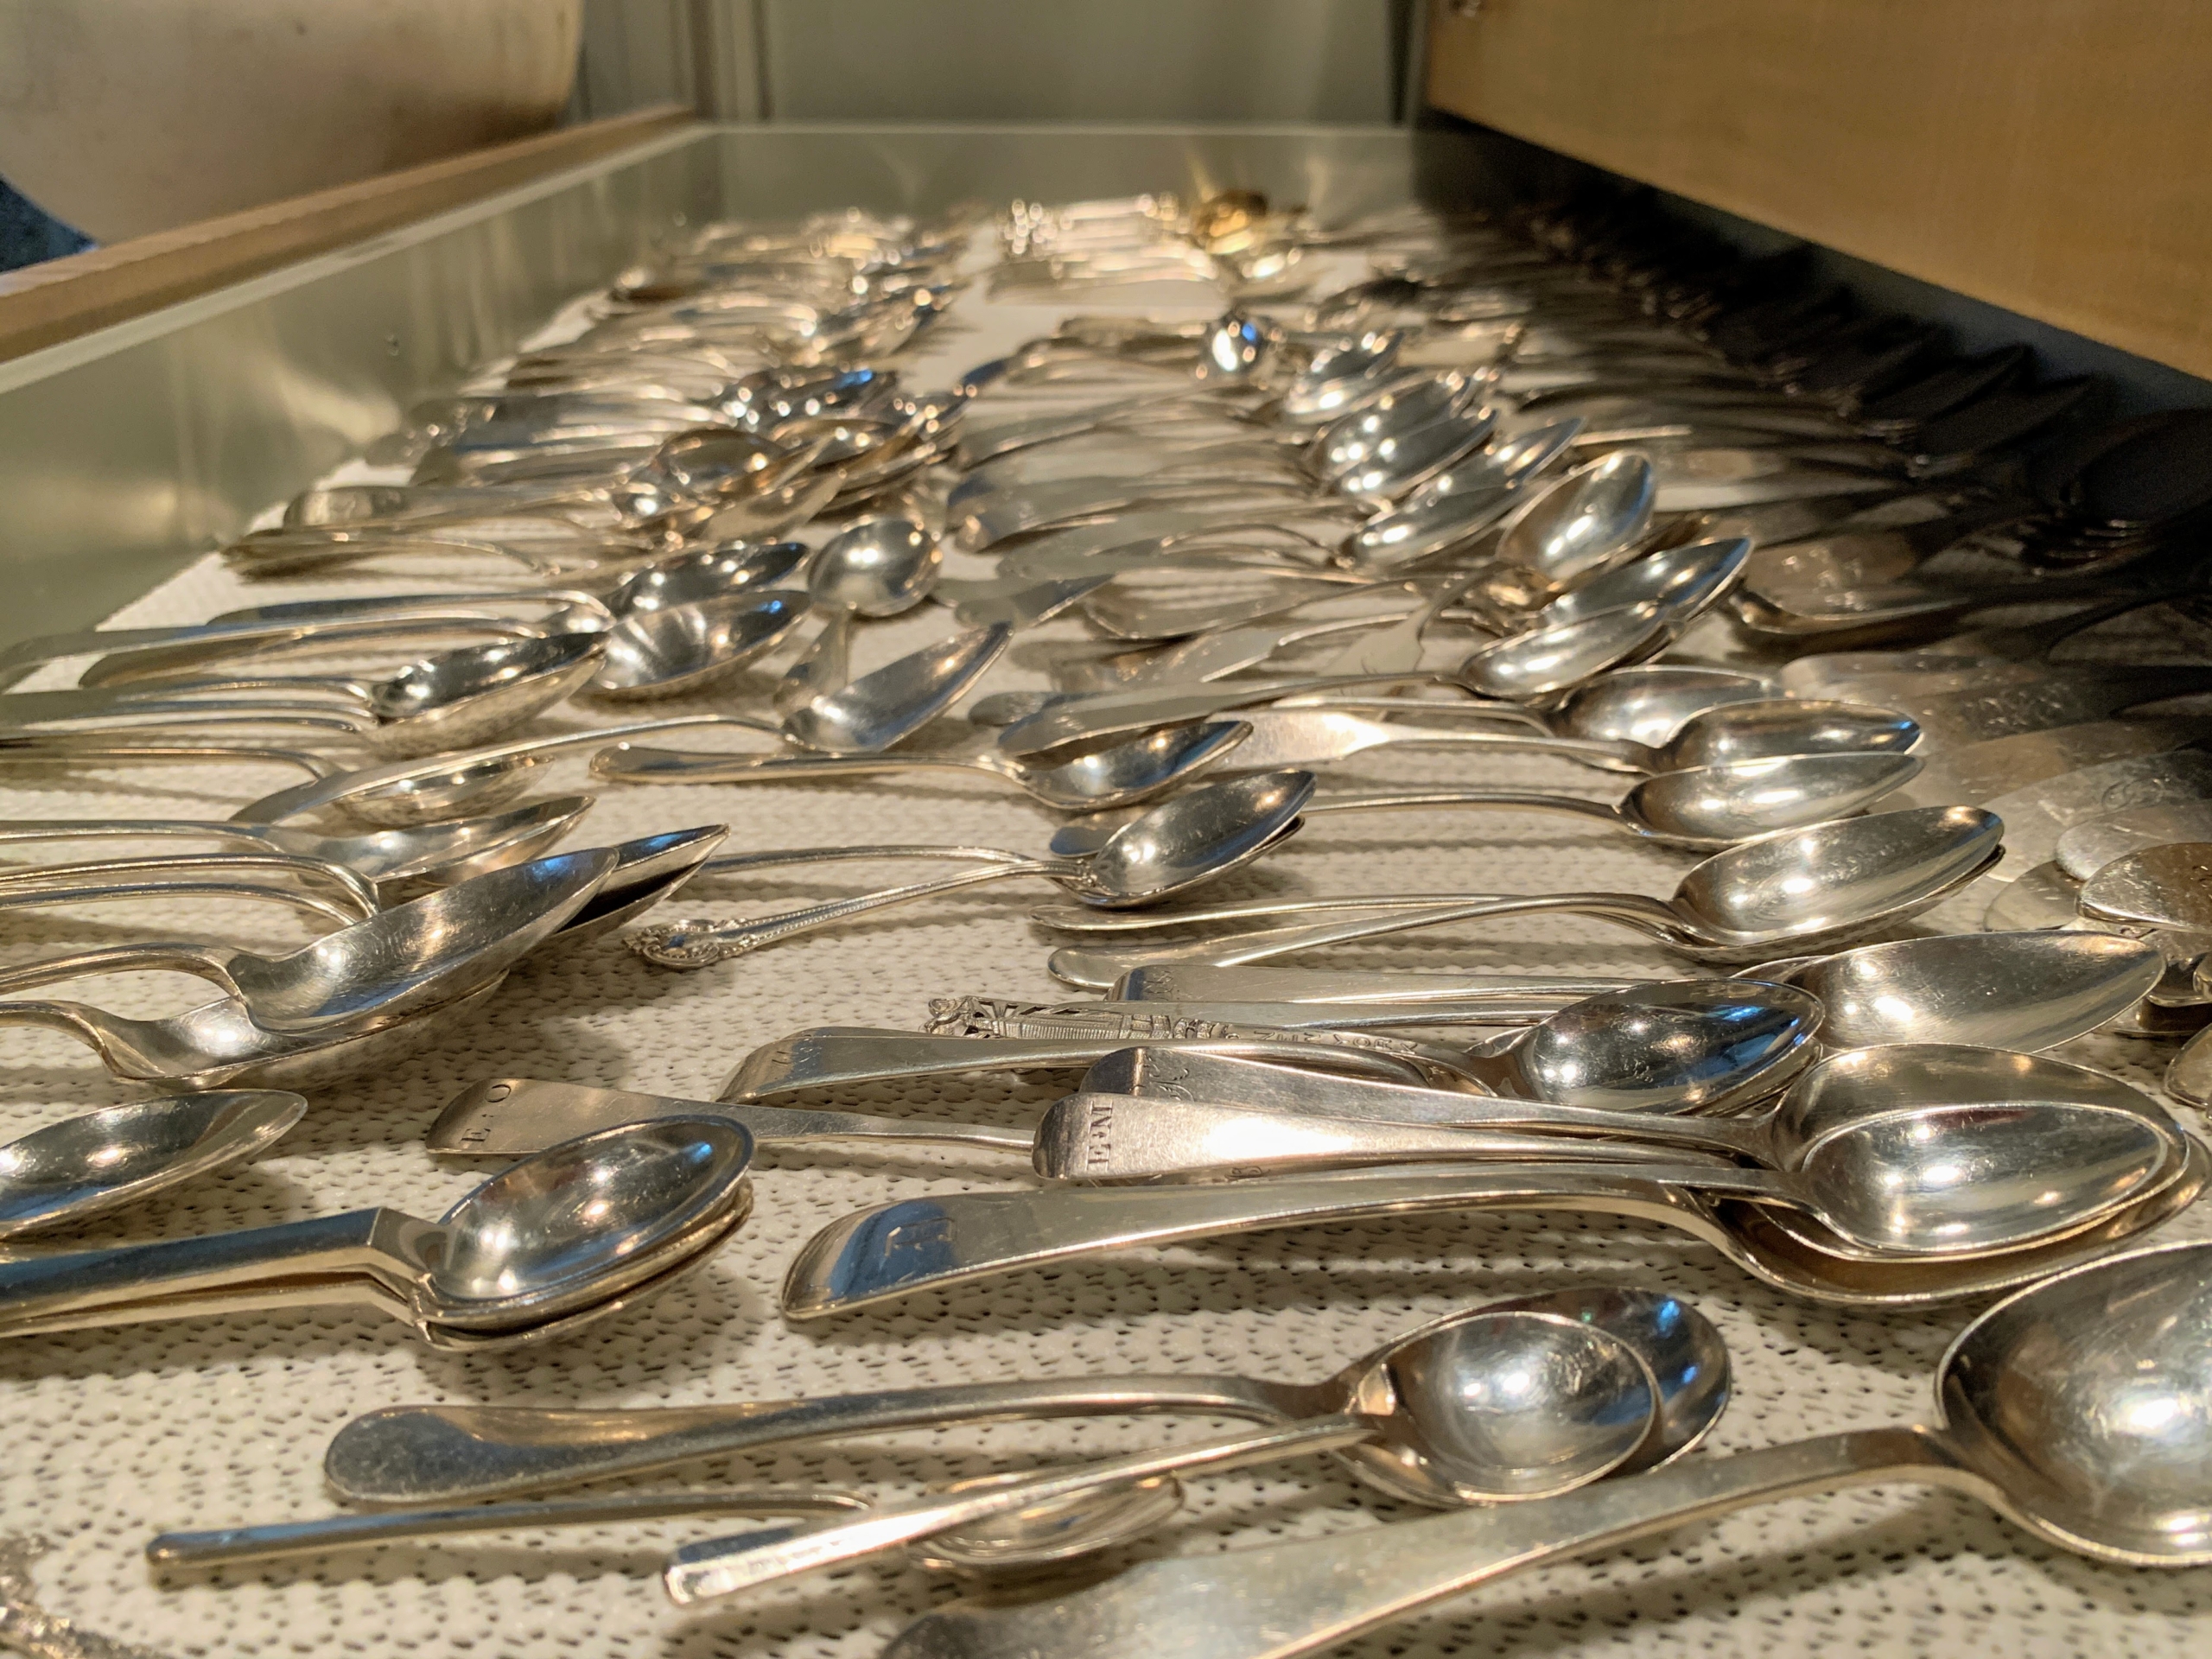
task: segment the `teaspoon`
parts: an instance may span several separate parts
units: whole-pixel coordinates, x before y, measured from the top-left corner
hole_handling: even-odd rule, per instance
[[[1215,921],[1336,908],[1361,913],[1337,923],[1261,931],[1122,953],[1065,949],[1053,953],[1051,969],[1070,983],[1104,987],[1143,962],[1177,962],[1230,966],[1332,944],[1463,920],[1556,911],[1582,912],[1635,929],[1694,960],[1727,963],[1758,962],[1780,945],[1796,944],[1809,951],[1849,942],[1904,921],[1979,876],[2002,853],[2000,821],[1978,808],[1917,808],[1847,819],[1754,838],[1713,855],[1685,874],[1670,899],[1610,893],[1471,898],[1462,903],[1440,902],[1441,895],[1382,895],[1369,899],[1263,902],[1185,913],[1182,919]]]
[[[688,1461],[827,1438],[976,1421],[1181,1411],[1281,1424],[1338,1414],[1375,1395],[1368,1409],[1389,1411],[1395,1456],[1379,1446],[1350,1448],[1344,1454],[1363,1477],[1384,1479],[1395,1495],[1432,1504],[1452,1505],[1459,1441],[1448,1382],[1452,1371],[1471,1360],[1453,1334],[1485,1313],[1531,1312],[1585,1322],[1627,1343],[1645,1359],[1660,1388],[1662,1430],[1624,1472],[1666,1460],[1700,1441],[1723,1409],[1730,1389],[1727,1353],[1719,1334],[1694,1307],[1662,1292],[1590,1287],[1546,1293],[1452,1313],[1399,1337],[1319,1382],[1303,1384],[1236,1376],[1144,1374],[962,1383],[798,1400],[603,1410],[446,1404],[390,1408],[358,1416],[338,1432],[324,1456],[324,1475],[332,1490],[346,1501],[385,1504],[485,1499],[673,1467]],[[1431,1384],[1407,1398],[1376,1386],[1400,1363]]]
[[[740,1126],[724,1118],[695,1116],[626,1125],[575,1139],[512,1165],[461,1199],[435,1224],[380,1209],[198,1237],[0,1262],[0,1336],[34,1322],[41,1331],[60,1329],[60,1319],[97,1326],[103,1310],[121,1309],[144,1317],[168,1300],[264,1287],[281,1294],[288,1282],[321,1274],[372,1279],[401,1294],[419,1318],[454,1330],[490,1332],[569,1315],[646,1279],[728,1230],[728,1217],[746,1205],[752,1140]]]
[[[620,743],[603,752],[592,762],[594,776],[625,783],[715,783],[836,781],[861,775],[901,770],[973,771],[1004,779],[1046,806],[1068,812],[1091,812],[1144,802],[1223,762],[1252,730],[1245,721],[1231,719],[1165,728],[1049,766],[1004,756],[992,747],[950,753],[887,753],[816,757],[785,754],[758,756],[701,754]]]
[[[1230,1467],[1296,1450],[1375,1445],[1374,1463],[1362,1472],[1394,1495],[1436,1503],[1430,1491],[1448,1472],[1448,1503],[1517,1502],[1575,1490],[1623,1468],[1659,1430],[1659,1392],[1650,1370],[1632,1346],[1594,1325],[1547,1314],[1478,1312],[1429,1337],[1425,1354],[1396,1353],[1353,1395],[1351,1411],[1308,1420],[1285,1431],[1130,1455],[1077,1471],[877,1507],[854,1522],[772,1529],[683,1547],[671,1555],[663,1584],[677,1605],[691,1605],[1015,1512],[1033,1503],[1058,1501],[1194,1466]],[[1410,1450],[1400,1423],[1405,1417],[1448,1429],[1449,1469],[1435,1468],[1427,1434]],[[1401,1460],[1414,1466],[1397,1478]]]
[[[2178,1568],[2212,1562],[2212,1447],[2201,1405],[2212,1386],[2212,1245],[2177,1244],[2081,1266],[2021,1291],[1980,1314],[1952,1344],[1938,1369],[1934,1423],[1846,1432],[1742,1453],[1522,1506],[1423,1519],[1356,1535],[1357,1570],[1344,1538],[1296,1541],[1237,1554],[1141,1563],[1106,1583],[1054,1600],[995,1609],[969,1604],[927,1614],[891,1643],[887,1659],[1015,1659],[1041,1652],[1079,1651],[1104,1659],[1279,1659],[1331,1649],[1419,1608],[1497,1580],[1522,1567],[1615,1548],[1756,1503],[1845,1486],[1906,1480],[1969,1493],[2044,1541],[2101,1562]]]
[[[1921,763],[1912,755],[1878,753],[1799,755],[1731,762],[1650,776],[1633,787],[1616,804],[1538,791],[1497,790],[1407,791],[1321,798],[1306,804],[1303,816],[1383,810],[1417,810],[1469,806],[1559,813],[1593,819],[1655,843],[1692,850],[1717,851],[1756,836],[1845,817],[1880,800],[1913,776]],[[1103,845],[1106,832],[1089,825],[1071,825],[1056,831],[1048,846],[1058,855],[1080,855]]]
[[[476,876],[340,929],[284,957],[267,957],[234,947],[168,940],[88,950],[0,975],[6,988],[96,974],[174,969],[210,979],[227,990],[254,1024],[276,1034],[329,1034],[456,999],[496,979],[563,925],[590,899],[618,861],[612,849],[554,855]]]
[[[786,738],[808,748],[836,754],[870,754],[887,749],[950,708],[997,662],[1011,641],[1014,629],[1001,621],[932,643],[853,681],[812,693],[804,701],[785,709],[782,728]]]
[[[742,855],[719,862],[718,868],[765,868],[823,858],[846,859],[915,855],[992,859],[986,868],[748,922],[677,921],[640,931],[628,940],[638,953],[664,967],[701,968],[875,909],[1014,876],[1044,875],[1063,883],[1086,902],[1113,907],[1153,904],[1217,878],[1262,855],[1294,831],[1314,784],[1310,773],[1284,771],[1210,785],[1158,804],[1117,830],[1096,853],[1080,859],[1030,858],[985,849],[836,849],[796,855]]]
[[[818,696],[842,689],[848,678],[852,629],[857,620],[887,618],[911,609],[926,597],[942,568],[943,550],[936,538],[910,519],[886,517],[865,520],[842,531],[823,546],[809,568],[805,588],[816,608],[825,613],[823,626],[812,643],[786,672],[774,696],[779,712],[788,715]]]

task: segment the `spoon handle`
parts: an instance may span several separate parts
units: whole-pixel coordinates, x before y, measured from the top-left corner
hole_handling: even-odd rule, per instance
[[[346,903],[350,921],[376,914],[379,907],[375,887],[352,868],[315,857],[283,852],[264,845],[253,850],[93,861],[0,868],[0,893],[49,891],[62,893],[119,880],[195,876],[213,879],[259,876],[293,882],[302,887],[331,889]],[[110,827],[128,835],[137,827],[119,822]],[[0,842],[35,838],[0,833]],[[188,827],[185,832],[209,838],[205,831]]]
[[[302,1275],[354,1272],[397,1286],[409,1285],[419,1273],[423,1244],[437,1230],[395,1211],[372,1209],[219,1234],[23,1259],[0,1264],[0,1336],[15,1322],[161,1298],[179,1297]]]
[[[663,1577],[669,1597],[680,1606],[733,1595],[783,1578],[823,1568],[1029,1508],[1192,1469],[1226,1469],[1350,1446],[1372,1437],[1376,1427],[1367,1419],[1342,1414],[1131,1454],[1016,1484],[879,1506],[854,1517],[792,1528],[775,1528],[685,1547],[671,1554]]]
[[[636,783],[728,783],[834,780],[862,774],[905,770],[936,769],[1007,775],[1003,769],[966,759],[925,755],[798,756],[774,755],[754,756],[686,752],[623,744],[604,751],[591,762],[592,775],[613,781]]]
[[[611,1525],[679,1516],[771,1516],[866,1510],[866,1501],[857,1495],[832,1489],[770,1488],[594,1497],[543,1502],[333,1516],[295,1522],[161,1534],[146,1544],[149,1563],[156,1568],[196,1567],[259,1560],[456,1534],[559,1525]]]
[[[1475,1169],[1423,1166],[1262,1180],[1181,1185],[1055,1188],[1034,1192],[952,1193],[903,1200],[855,1212],[821,1230],[797,1255],[782,1285],[782,1312],[792,1321],[812,1319],[966,1281],[1105,1252],[1268,1230],[1437,1211],[1556,1209],[1630,1217],[1682,1229],[1733,1254],[1733,1241],[1670,1178],[1696,1179],[1702,1167],[1517,1165]]]
[[[606,1409],[452,1405],[391,1407],[367,1413],[344,1425],[327,1448],[323,1471],[332,1490],[346,1501],[382,1504],[461,1502],[540,1491],[616,1476],[652,1472],[696,1460],[775,1446],[950,1424],[1145,1413],[1184,1413],[1272,1422],[1329,1408],[1303,1388],[1277,1388],[1234,1376],[1136,1374],[953,1384],[791,1400]]]
[[[1414,810],[1451,806],[1477,806],[1559,813],[1593,819],[1615,828],[1624,827],[1619,810],[1612,803],[1538,791],[1508,790],[1448,790],[1363,794],[1324,798],[1309,802],[1303,810],[1305,815],[1371,810]],[[1434,734],[1434,740],[1447,743],[1491,734],[1446,732]],[[1412,741],[1414,747],[1428,745],[1433,740],[1426,736]]]
[[[986,848],[937,844],[884,844],[772,850],[716,855],[698,867],[701,875],[729,874],[823,862],[931,859],[1007,865],[1026,865],[1034,861],[1032,855]]]
[[[1033,1659],[1040,1653],[1080,1653],[1093,1659],[1278,1659],[1330,1649],[1423,1607],[1548,1560],[1603,1551],[1763,1502],[1904,1478],[1988,1495],[1987,1482],[1967,1473],[1931,1430],[1910,1427],[1847,1432],[1719,1459],[1696,1459],[1551,1497],[1394,1522],[1384,1528],[1223,1554],[1144,1562],[1102,1584],[1054,1599],[1003,1608],[963,1604],[924,1616],[885,1649],[885,1659]]]
[[[1632,925],[1671,944],[1679,938],[1677,917],[1660,901],[1636,894],[1589,893],[1493,899],[1386,913],[1351,902],[1344,906],[1358,912],[1340,922],[1214,936],[1183,944],[1132,947],[1124,950],[1059,950],[1050,957],[1048,966],[1056,977],[1081,987],[1106,987],[1133,969],[1157,962],[1234,966],[1340,943],[1466,920],[1548,912],[1580,912]]]
[[[357,906],[269,885],[251,882],[166,879],[100,885],[46,884],[0,888],[0,910],[36,908],[79,903],[108,902],[133,898],[214,898],[283,904],[340,926],[352,925],[367,918]],[[83,959],[73,957],[35,965],[39,976],[34,981],[0,982],[0,990],[27,988],[29,985],[54,982],[90,970],[74,965]],[[101,965],[102,971],[134,971],[150,966],[181,967],[185,971],[200,972],[201,968],[174,961],[156,964],[114,963]],[[205,976],[232,989],[226,977],[211,973]]]
[[[754,921],[717,922],[690,918],[642,929],[626,938],[632,949],[647,960],[665,967],[690,969],[705,967],[864,913],[969,887],[1021,875],[1065,876],[1077,874],[1083,866],[1061,860],[1037,860],[977,869],[790,912]]]
[[[54,734],[0,737],[0,761],[13,760],[31,765],[106,761],[119,764],[154,761],[244,763],[265,763],[296,766],[316,781],[340,775],[340,768],[327,757],[306,752],[260,747],[188,742],[173,739],[140,742],[118,740],[103,734]]]

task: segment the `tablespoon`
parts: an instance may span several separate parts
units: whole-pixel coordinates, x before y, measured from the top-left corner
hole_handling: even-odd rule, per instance
[[[1784,1174],[1819,1169],[1839,1194],[1853,1186],[1847,1173],[1884,1164],[1932,1178],[1885,1182],[1897,1204],[1933,1183],[2041,1184],[2016,1202],[2043,1205],[2056,1224],[2077,1227],[2136,1198],[2188,1151],[2182,1129],[2158,1103],[2105,1074],[2043,1058],[1954,1045],[1897,1045],[1831,1056],[1804,1072],[1758,1121],[1674,1116],[1691,1107],[1688,1067],[1608,1090],[1604,1077],[1582,1088],[1569,1067],[1565,1085],[1527,1089],[1519,1101],[1302,1071],[1276,1061],[1192,1049],[1128,1050],[1094,1066],[1082,1092],[1055,1103],[1037,1131],[1035,1167],[1048,1179],[1085,1181],[1256,1175],[1370,1163],[1480,1158],[1486,1131],[1504,1128],[1731,1155]],[[1737,1103],[1779,1084],[1796,1067],[1784,1061],[1716,1079],[1722,1091],[1736,1083]],[[1815,1244],[1867,1256],[1870,1247],[1830,1229]],[[2012,1248],[2018,1240],[1979,1240],[1957,1225],[1958,1250]],[[1910,1157],[1878,1144],[1901,1135],[1923,1149]],[[1973,1202],[1995,1209],[1999,1201],[1986,1192]]]
[[[1578,416],[1505,437],[1428,480],[1391,510],[1370,518],[1353,532],[1342,550],[1357,568],[1377,571],[1399,569],[1470,540],[1521,504],[1518,491],[1563,454],[1583,424]]]
[[[1117,1186],[1065,1186],[1036,1192],[952,1193],[877,1206],[833,1222],[803,1247],[786,1274],[782,1297],[784,1316],[795,1321],[832,1316],[918,1292],[1102,1252],[1268,1230],[1448,1211],[1561,1210],[1619,1217],[1677,1229],[1711,1246],[1743,1270],[1784,1294],[1833,1306],[1894,1308],[1929,1306],[2014,1287],[2102,1254],[2193,1203],[2212,1173],[2212,1158],[2193,1141],[2178,1166],[2104,1221],[2014,1249],[1982,1253],[1852,1257],[1807,1243],[1810,1218],[1792,1232],[1776,1227],[1769,1205],[1732,1198],[1701,1198],[1642,1165],[1609,1171],[1600,1164],[1440,1166],[1413,1165],[1242,1181]],[[899,1241],[927,1238],[926,1252]],[[1915,1206],[1916,1221],[1941,1214]]]
[[[1012,640],[1013,626],[1001,621],[937,641],[855,680],[812,693],[802,702],[782,701],[784,734],[791,741],[810,749],[840,754],[868,754],[887,749],[950,708],[996,663]]]
[[[1332,1648],[1420,1608],[1550,1560],[1609,1550],[1761,1502],[1870,1483],[1914,1482],[1964,1492],[1988,1504],[2037,1539],[2095,1560],[2142,1567],[2199,1567],[2212,1560],[2204,1514],[2212,1504],[2212,1456],[2200,1403],[2212,1387],[2212,1246],[2177,1243],[2079,1267],[2018,1293],[1980,1314],[1951,1344],[1938,1369],[1934,1424],[1849,1431],[1709,1460],[1523,1506],[1395,1523],[1382,1533],[1274,1545],[1251,1552],[1142,1563],[1107,1582],[1055,1600],[1014,1607],[959,1606],[928,1613],[890,1644],[889,1659],[1009,1659],[1049,1651],[1163,1659],[1280,1659]]]
[[[1367,793],[1316,798],[1304,807],[1304,817],[1368,810],[1425,810],[1470,806],[1558,813],[1593,819],[1660,845],[1714,852],[1762,835],[1845,817],[1884,798],[1918,770],[1914,755],[1876,753],[1781,756],[1659,773],[1636,785],[1616,804],[1538,791],[1487,790]],[[1048,846],[1055,855],[1078,856],[1103,845],[1106,831],[1083,823],[1057,830]]]
[[[22,820],[0,823],[0,847],[100,839],[205,841],[260,848],[334,863],[353,870],[384,890],[419,883],[448,882],[524,861],[549,847],[576,825],[593,804],[589,796],[571,796],[537,803],[493,817],[350,835],[321,835],[291,826],[249,824],[226,821],[139,820]]]
[[[41,1331],[99,1325],[110,1308],[139,1319],[199,1294],[265,1289],[281,1298],[289,1281],[322,1274],[368,1279],[401,1295],[418,1317],[456,1331],[494,1332],[574,1313],[650,1277],[727,1232],[729,1216],[747,1205],[752,1141],[741,1127],[724,1117],[664,1117],[577,1138],[510,1166],[461,1198],[435,1224],[387,1210],[369,1210],[212,1236],[33,1257],[0,1264],[0,1336],[35,1323]]]
[[[1778,945],[1796,944],[1808,951],[1840,944],[1896,925],[1973,880],[2001,853],[1999,821],[1976,808],[1927,808],[1869,815],[1757,837],[1712,855],[1685,874],[1669,899],[1637,894],[1586,893],[1478,898],[1440,904],[1440,895],[1392,895],[1326,900],[1266,901],[1185,913],[1185,921],[1230,920],[1334,908],[1361,912],[1345,922],[1215,936],[1191,944],[1117,953],[1063,950],[1052,957],[1052,972],[1072,983],[1103,986],[1143,961],[1205,963],[1225,967],[1341,942],[1461,920],[1554,911],[1583,912],[1634,929],[1695,960],[1732,963],[1759,961]]]
[[[257,1157],[297,1123],[308,1103],[297,1094],[269,1090],[207,1091],[120,1105],[68,1118],[0,1146],[0,1239],[63,1227],[135,1204],[177,1185]]]
[[[1314,787],[1310,773],[1282,771],[1205,785],[1159,804],[1118,830],[1097,853],[1081,859],[1033,859],[982,849],[993,863],[955,875],[795,911],[752,922],[680,921],[642,930],[628,940],[636,952],[664,967],[702,967],[874,909],[1013,876],[1043,875],[1058,881],[1088,902],[1113,907],[1151,904],[1215,879],[1262,855],[1298,828],[1300,812]],[[907,855],[918,850],[938,856],[975,857],[974,850],[909,849],[830,849],[793,855],[769,855],[773,864]],[[760,855],[743,855],[721,862],[722,869],[768,867]]]
[[[230,993],[253,1023],[278,1034],[331,1033],[453,1000],[496,979],[553,933],[588,901],[616,865],[614,852],[603,849],[551,855],[478,875],[334,931],[282,957],[266,957],[238,948],[181,941],[161,941],[89,950],[0,973],[0,991],[101,973],[174,969],[210,979]]]
[[[1183,1411],[1282,1425],[1363,1408],[1389,1415],[1395,1457],[1376,1445],[1344,1452],[1355,1471],[1413,1501],[1452,1506],[1464,1447],[1450,1380],[1472,1360],[1457,1332],[1490,1313],[1534,1313],[1587,1324],[1624,1342],[1643,1357],[1659,1385],[1662,1431],[1637,1450],[1624,1472],[1664,1462],[1701,1440],[1724,1408],[1730,1386],[1727,1351],[1719,1333],[1694,1306],[1660,1292],[1629,1287],[1574,1287],[1460,1310],[1408,1332],[1315,1383],[1208,1375],[1086,1376],[919,1387],[858,1395],[656,1408],[592,1409],[448,1404],[388,1408],[353,1419],[333,1439],[323,1459],[327,1484],[346,1501],[385,1504],[489,1498],[667,1468],[692,1460],[816,1440],[965,1421]],[[1398,1392],[1384,1385],[1398,1367],[1423,1386]]]
[[[1389,1478],[1398,1417],[1419,1413],[1455,1416],[1452,1497],[1462,1503],[1520,1501],[1573,1490],[1621,1469],[1658,1430],[1659,1392],[1649,1369],[1630,1344],[1592,1325],[1537,1313],[1478,1313],[1435,1339],[1434,1369],[1401,1357],[1349,1411],[1263,1433],[1135,1454],[1028,1482],[881,1505],[849,1522],[778,1529],[684,1547],[670,1556],[663,1583],[677,1605],[696,1605],[1020,1510],[1026,1506],[1189,1468],[1230,1467],[1300,1449],[1320,1450],[1387,1437],[1374,1478],[1389,1488],[1430,1486],[1436,1472],[1424,1465],[1410,1482]],[[1385,1414],[1371,1424],[1357,1408],[1370,1398]],[[1401,1402],[1434,1392],[1444,1399],[1408,1408]]]
[[[1144,802],[1224,761],[1252,729],[1243,720],[1230,719],[1164,728],[1048,766],[1005,756],[993,747],[949,753],[886,753],[814,757],[800,755],[737,756],[675,751],[623,743],[602,751],[592,763],[594,775],[613,781],[632,783],[716,783],[835,781],[861,775],[902,770],[972,771],[1003,779],[1042,804],[1063,811],[1088,812]]]

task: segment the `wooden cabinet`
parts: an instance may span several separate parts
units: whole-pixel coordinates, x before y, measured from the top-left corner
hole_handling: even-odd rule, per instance
[[[2196,0],[1486,0],[1434,5],[1427,90],[1437,107],[1566,154],[2201,376],[2212,374],[2212,8]]]

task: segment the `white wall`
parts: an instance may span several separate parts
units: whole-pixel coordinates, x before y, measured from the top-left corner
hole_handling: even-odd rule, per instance
[[[1387,123],[1402,118],[1407,48],[1418,0],[588,0],[584,70],[575,113],[589,118],[675,98],[728,119],[960,121],[963,120]]]

